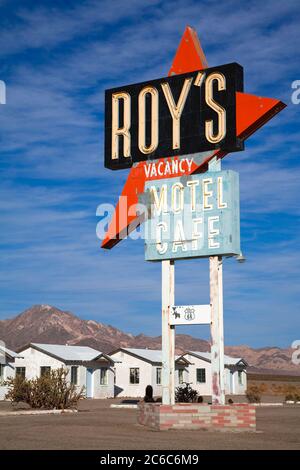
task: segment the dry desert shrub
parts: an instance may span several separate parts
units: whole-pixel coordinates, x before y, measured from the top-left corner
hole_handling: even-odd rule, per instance
[[[295,386],[291,386],[289,385],[284,388],[285,401],[300,401],[300,388]]]
[[[266,385],[264,384],[258,385],[254,384],[250,384],[247,388],[246,393],[246,397],[249,403],[260,403],[263,392],[263,390],[266,388],[262,385]]]
[[[274,395],[284,395],[285,393],[285,389],[286,385],[282,384],[278,384],[272,383],[271,386],[271,393]]]
[[[185,383],[187,384],[183,387],[177,387],[175,391],[175,402],[178,403],[186,403],[197,402],[197,401],[199,397],[198,392],[191,387],[189,383]]]
[[[77,408],[78,402],[81,398],[84,398],[84,387],[79,392],[75,385],[67,382],[66,378],[68,371],[63,368],[53,370],[49,373],[35,379],[28,380],[18,376],[7,380],[8,391],[5,398],[10,400],[12,404],[23,402],[28,404],[31,408],[52,409],[60,409]]]

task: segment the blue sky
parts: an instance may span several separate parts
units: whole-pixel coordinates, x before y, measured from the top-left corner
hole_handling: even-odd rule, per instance
[[[7,83],[7,105],[0,105],[0,146],[1,168],[0,201],[0,318],[8,318],[37,303],[51,304],[85,318],[111,324],[131,333],[160,334],[160,265],[144,262],[143,241],[125,240],[111,251],[101,250],[95,232],[97,221],[96,208],[102,202],[115,203],[127,176],[128,170],[113,172],[103,168],[103,101],[105,88],[166,76],[185,26],[189,24],[196,28],[210,66],[236,61],[244,66],[245,92],[279,98],[289,106],[247,141],[245,151],[227,156],[222,167],[240,172],[242,248],[248,262],[241,265],[231,258],[224,261],[225,340],[227,344],[247,344],[258,347],[268,345],[287,346],[300,337],[299,292],[299,142],[300,106],[291,103],[292,82],[300,78],[300,13],[298,0],[200,1],[191,0],[169,1],[144,0],[28,1],[0,0],[0,79]],[[209,300],[207,260],[179,261],[176,266],[176,303],[205,303]],[[208,338],[207,327],[181,328],[177,332]]]

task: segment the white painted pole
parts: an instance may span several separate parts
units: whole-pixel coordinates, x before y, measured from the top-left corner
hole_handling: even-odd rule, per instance
[[[224,339],[223,316],[223,288],[222,265],[222,256],[212,256],[210,259],[210,293],[211,315],[211,358],[212,380],[212,403],[221,405],[225,404],[224,370]]]
[[[175,271],[174,260],[164,260],[162,263],[162,404],[175,404],[175,327],[169,324],[170,314],[170,306],[175,304]]]

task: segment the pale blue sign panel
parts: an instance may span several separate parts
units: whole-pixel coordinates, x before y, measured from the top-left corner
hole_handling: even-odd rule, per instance
[[[167,179],[148,181],[145,187],[145,199],[147,206],[148,218],[145,225],[145,259],[149,261],[159,261],[167,259],[183,259],[221,255],[231,255],[240,254],[240,220],[239,197],[239,174],[227,169],[226,171],[213,171],[202,174]]]

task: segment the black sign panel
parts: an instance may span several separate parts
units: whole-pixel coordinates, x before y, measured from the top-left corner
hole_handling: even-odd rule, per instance
[[[220,149],[229,152],[243,150],[243,143],[236,137],[236,91],[243,92],[243,69],[237,62],[224,65],[184,74],[116,88],[105,91],[105,167],[112,169],[118,169],[131,167],[133,163],[165,157],[190,154],[216,149]]]

